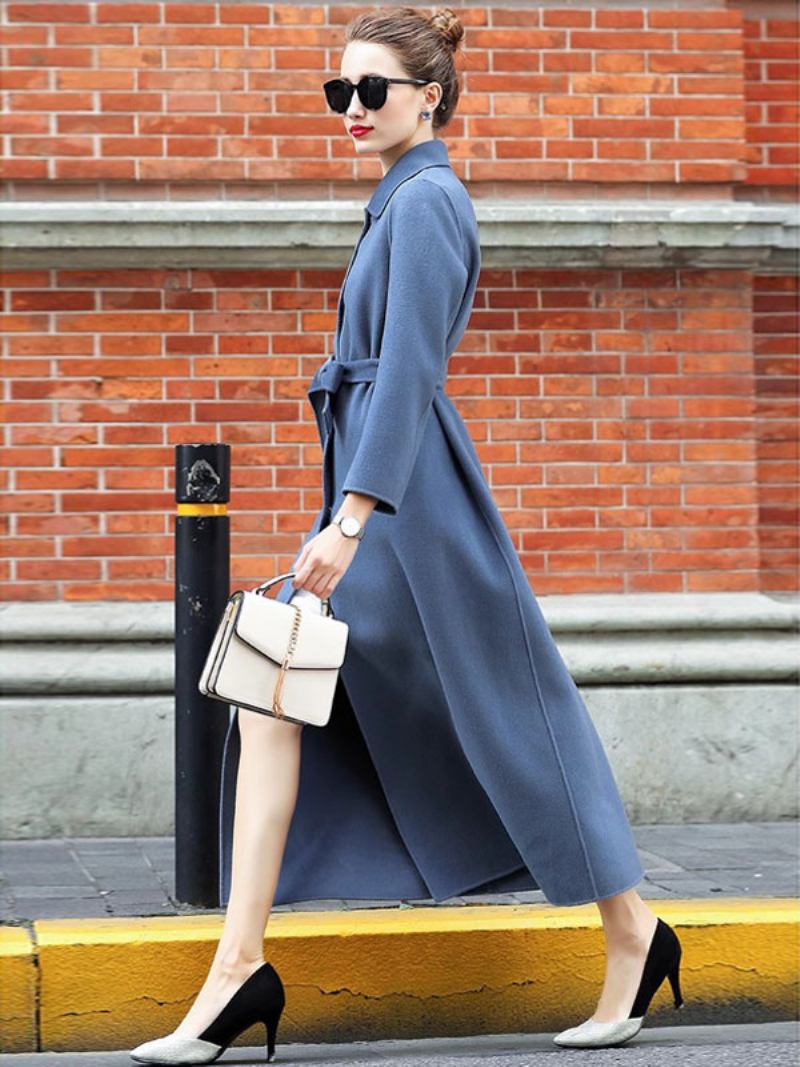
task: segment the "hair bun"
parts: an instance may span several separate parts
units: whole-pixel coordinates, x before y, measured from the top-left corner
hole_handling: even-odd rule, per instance
[[[455,51],[464,34],[464,27],[455,12],[448,7],[438,9],[431,18],[431,23],[440,33],[448,45]]]

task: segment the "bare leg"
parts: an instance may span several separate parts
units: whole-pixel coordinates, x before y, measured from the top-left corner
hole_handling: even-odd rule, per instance
[[[656,915],[634,888],[596,902],[601,914],[607,950],[605,980],[597,1008],[591,1018],[598,1022],[614,1022],[628,1017],[643,973],[644,964],[657,921]]]
[[[264,962],[263,947],[264,933],[273,902],[290,823],[295,807],[299,782],[301,725],[284,721],[239,707],[238,720],[241,742],[234,821],[231,890],[221,937],[207,977],[191,1009],[174,1033],[186,1037],[198,1037],[219,1013],[243,982]]]

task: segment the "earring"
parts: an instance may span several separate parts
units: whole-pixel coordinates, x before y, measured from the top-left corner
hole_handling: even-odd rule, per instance
[[[428,120],[431,116],[431,112],[429,111],[422,111],[421,116],[424,120]]]

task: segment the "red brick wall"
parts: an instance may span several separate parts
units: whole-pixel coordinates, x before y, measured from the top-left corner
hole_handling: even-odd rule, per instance
[[[753,291],[754,366],[757,398],[757,426],[759,506],[758,527],[761,553],[760,564],[761,588],[772,591],[796,590],[798,586],[798,542],[800,538],[800,509],[798,505],[798,487],[800,483],[800,465],[798,461],[798,391],[800,352],[798,341],[798,324],[800,320],[800,286],[797,276],[762,276],[754,278]]]
[[[448,390],[466,419],[494,493],[536,592],[794,589],[797,585],[794,425],[797,355],[795,279],[738,271],[484,269],[468,333],[452,361]],[[4,427],[0,596],[6,599],[169,599],[172,595],[172,450],[176,442],[222,439],[233,447],[232,535],[234,588],[288,568],[321,503],[320,449],[305,386],[331,348],[342,270],[84,269],[15,269],[2,272]],[[326,113],[320,84],[339,67],[341,28],[360,8],[258,4],[8,4],[2,26],[6,199],[366,197],[381,173],[377,159],[356,162],[338,117]],[[752,198],[789,197],[798,175],[789,135],[796,22],[761,15],[757,2],[742,9],[485,8],[460,10],[467,27],[462,100],[444,139],[473,196],[663,196]]]
[[[746,15],[744,30],[745,112],[747,124],[747,182],[753,185],[783,186],[796,191],[800,176],[798,144],[798,122],[800,115],[798,92],[800,70],[799,29],[796,6],[779,5],[779,9],[785,9],[787,18],[775,17],[775,5],[751,0],[745,5]]]
[[[320,84],[338,68],[342,27],[363,7],[220,3],[10,3],[3,32],[9,154],[3,176],[18,182],[337,182],[380,175],[376,159],[357,164],[339,117],[327,111]],[[465,177],[474,182],[629,182],[634,162],[636,181],[663,183],[726,183],[746,178],[745,101],[751,102],[751,129],[769,130],[771,139],[782,138],[774,123],[786,120],[763,113],[755,103],[768,75],[785,107],[791,62],[780,57],[792,46],[788,21],[761,19],[745,22],[742,13],[712,2],[704,9],[617,9],[599,3],[594,9],[481,7],[458,12],[465,24],[464,93],[448,133]],[[782,169],[767,174],[772,183],[792,181],[785,159]],[[747,98],[743,90],[746,58],[754,81]]]
[[[6,149],[0,173],[11,185],[46,182],[50,195],[69,195],[69,183],[182,182],[337,182],[379,175],[377,160],[356,161],[339,122],[325,107],[320,84],[338,64],[342,26],[361,8],[342,5],[296,7],[273,3],[3,3],[0,42]],[[794,187],[798,180],[797,120],[798,22],[793,4],[752,1],[728,6],[716,2],[699,9],[618,9],[600,4],[591,9],[481,7],[458,12],[466,26],[462,100],[448,132],[465,177],[474,182],[627,182],[630,161],[637,162],[636,180],[669,183],[735,181]]]
[[[9,402],[5,462],[15,469],[3,504],[10,509],[8,595],[25,598],[165,598],[170,596],[173,444],[222,439],[233,445],[233,572],[237,581],[258,579],[289,563],[321,503],[319,446],[305,385],[331,343],[339,271],[57,271],[7,277]],[[757,446],[775,448],[774,427],[764,407],[757,421],[751,310],[752,275],[745,271],[559,271],[485,270],[467,337],[453,359],[447,388],[468,423],[493,491],[538,591],[631,591],[759,588]],[[774,456],[770,538],[791,516],[775,507],[791,491],[790,440]],[[790,324],[786,281],[758,281],[784,311],[780,322],[764,317],[759,338],[783,349]],[[784,438],[791,434],[788,353],[781,367]],[[763,359],[758,380],[764,386],[778,370]],[[261,316],[274,324],[260,333]]]

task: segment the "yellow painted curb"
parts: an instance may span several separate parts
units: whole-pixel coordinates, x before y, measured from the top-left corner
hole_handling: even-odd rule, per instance
[[[605,951],[600,915],[594,904],[563,908],[539,904],[521,905],[393,908],[324,912],[276,912],[269,918],[264,955],[277,967],[286,988],[287,1002],[277,1041],[329,1042],[512,1032],[550,1032],[578,1023],[593,1012],[603,982]],[[132,919],[38,921],[34,924],[40,970],[40,1048],[57,1051],[123,1049],[173,1030],[190,1006],[205,977],[222,928],[222,914]],[[792,899],[651,900],[654,911],[678,930],[684,948],[680,980],[687,1008],[676,1014],[667,982],[657,991],[648,1014],[648,1025],[740,1021],[744,1010],[748,1019],[791,1019],[797,1017],[800,901]],[[235,1044],[260,1044],[265,1032],[260,1025],[245,1033]]]
[[[37,974],[35,947],[28,931],[24,927],[0,926],[0,1045],[3,1052],[37,1052],[36,1038],[37,1028],[36,1010],[37,1006]]]

